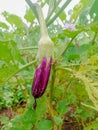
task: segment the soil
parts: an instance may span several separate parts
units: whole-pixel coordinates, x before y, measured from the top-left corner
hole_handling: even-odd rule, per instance
[[[74,119],[69,119],[71,120],[65,120],[62,127],[62,130],[83,130],[83,128],[81,124],[79,123]]]
[[[64,124],[63,122],[62,130],[83,130],[81,123],[77,122],[75,118],[71,118],[67,115],[70,113],[66,113],[68,114],[64,116],[68,118],[65,118],[64,120]],[[22,108],[18,108],[18,111],[16,111],[11,108],[4,108],[0,110],[0,117],[4,116],[9,118],[10,119],[11,119],[18,114],[19,114],[24,111],[20,111],[23,110],[25,108],[25,104],[24,104],[20,107]],[[2,128],[3,124],[0,123],[0,130]]]
[[[11,109],[13,108],[4,108],[0,110],[0,118],[3,117],[8,117],[10,119],[14,117],[15,116],[15,112]],[[0,129],[1,129],[3,125],[0,121]]]
[[[8,108],[4,108],[0,109],[0,118],[3,117],[8,117],[10,119],[14,118],[17,114],[19,114],[23,113],[23,112],[25,109],[26,103],[21,103],[23,104],[19,104],[22,106],[17,106],[17,108],[15,109],[13,109],[9,107]],[[3,124],[2,125],[0,121],[0,130],[2,128]],[[16,111],[16,109],[17,109],[17,110]]]
[[[10,119],[15,116],[15,112],[11,109],[13,108],[3,108],[5,109],[1,109],[0,112],[0,117],[4,116],[5,118],[5,116],[9,118]]]

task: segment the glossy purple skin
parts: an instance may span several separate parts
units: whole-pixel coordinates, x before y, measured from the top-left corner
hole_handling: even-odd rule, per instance
[[[38,67],[37,68],[35,74],[33,83],[32,88],[32,95],[33,95],[35,99],[41,97],[44,93],[46,89],[48,82],[50,74],[51,67],[52,61],[52,56],[50,59],[49,63],[47,63],[47,58],[44,57],[40,66]]]

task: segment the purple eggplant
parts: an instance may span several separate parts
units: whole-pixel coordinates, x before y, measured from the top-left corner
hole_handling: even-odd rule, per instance
[[[47,87],[48,82],[50,74],[52,62],[52,57],[51,57],[49,62],[48,62],[46,57],[45,56],[42,60],[41,65],[37,67],[37,68],[35,72],[34,80],[32,86],[32,95],[33,95],[35,100],[34,104],[34,108],[36,108],[36,98],[37,98],[41,97],[44,93]]]

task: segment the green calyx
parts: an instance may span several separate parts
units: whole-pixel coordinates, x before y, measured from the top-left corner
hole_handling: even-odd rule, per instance
[[[38,47],[38,51],[37,58],[39,59],[43,59],[41,58],[46,57],[48,59],[50,59],[51,55],[53,58],[53,43],[49,37],[44,37],[46,38],[42,37],[39,42]]]

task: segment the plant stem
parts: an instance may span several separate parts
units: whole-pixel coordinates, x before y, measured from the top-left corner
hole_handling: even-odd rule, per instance
[[[58,57],[57,59],[58,59],[65,54],[66,51],[72,42],[77,36],[79,34],[83,31],[82,30],[78,32],[70,41],[70,42],[67,43],[64,49]]]
[[[36,60],[33,61],[21,67],[17,72],[17,73],[21,71],[35,63],[36,63]]]
[[[26,68],[30,66],[35,63],[36,63],[36,60],[33,61],[25,65],[20,68],[9,77],[8,78],[6,81],[7,81],[12,77]]]
[[[54,109],[52,103],[53,97],[53,93],[55,80],[56,75],[55,77],[56,71],[56,69],[55,62],[52,67],[52,74],[50,86],[49,97],[49,101],[48,105],[49,109],[49,113],[51,117],[51,119],[53,123],[53,130],[62,130],[62,124],[57,125],[54,119],[54,116],[57,115],[58,115],[56,111]]]
[[[80,104],[84,105],[84,106],[95,110],[98,111],[95,107],[85,104],[83,102]]]
[[[53,0],[50,0],[48,5],[49,5],[47,16],[49,15],[52,9],[51,8],[53,4],[52,5]]]
[[[50,99],[50,103],[52,103],[53,92],[53,88],[55,79],[55,65],[53,65],[52,69],[53,67],[52,79],[50,87],[50,97],[49,95]]]
[[[61,13],[67,6],[71,1],[72,0],[67,0],[57,13],[54,15],[54,17],[47,22],[47,26],[48,26],[52,23],[54,22],[54,21]]]
[[[65,70],[71,72],[73,72],[73,70],[69,68],[57,67],[56,70]]]
[[[48,33],[47,30],[46,25],[43,14],[41,7],[37,4],[35,4],[38,15],[40,26],[41,33],[41,37],[48,37]]]
[[[95,43],[95,41],[98,31],[96,31],[94,37],[92,41],[92,45],[96,44]]]
[[[52,15],[55,9],[54,7],[48,16],[48,18],[47,18],[48,20],[47,20],[47,26],[48,26],[55,21],[54,20],[56,19],[67,6],[71,2],[71,0],[68,0],[64,3],[64,5],[60,8],[60,10],[56,13],[52,19],[49,20],[49,18],[51,17],[52,14]],[[37,4],[34,4],[30,0],[26,0],[27,4],[30,6],[31,9],[32,9],[32,11],[33,11],[37,19],[39,20],[39,16],[40,16],[40,21],[42,21],[43,20],[43,16],[41,15],[41,16],[38,14],[37,10],[38,8],[35,8],[39,6]],[[57,6],[62,1],[58,0]],[[39,11],[40,14],[42,14],[42,10]],[[42,22],[40,23],[41,24]],[[37,5],[37,6],[36,6]],[[36,6],[36,7],[35,7]],[[40,11],[41,11],[41,12]],[[39,16],[38,16],[39,15]],[[42,19],[42,20],[41,19]],[[49,20],[49,21],[48,21]],[[43,24],[44,24],[44,23]]]
[[[76,35],[70,40],[71,41],[67,43],[64,49],[61,53],[58,58],[60,58],[60,56],[63,56],[68,48],[69,46],[76,37],[78,35]]]
[[[57,4],[54,6],[52,10],[50,10],[51,6],[52,0],[50,0],[49,8],[48,15],[46,19],[46,21],[48,21],[50,17],[51,17],[53,13],[56,9],[57,6],[58,8],[58,6],[61,1],[62,0],[58,0]]]
[[[52,76],[50,86],[49,97],[49,101],[48,105],[49,109],[49,113],[51,117],[51,119],[53,123],[53,127],[56,128],[57,127],[54,120],[54,112],[52,104],[53,92],[54,83],[55,79],[55,65],[53,63],[52,69],[53,67],[52,71],[53,69]]]
[[[29,47],[19,48],[19,50],[29,50],[34,49],[38,49],[38,47],[36,46],[32,47]]]
[[[35,5],[29,0],[25,0],[30,7],[31,9],[34,13],[34,14],[38,20],[38,16]]]

